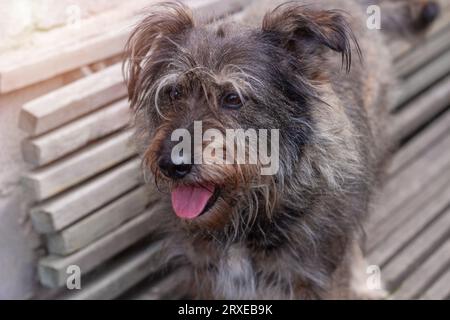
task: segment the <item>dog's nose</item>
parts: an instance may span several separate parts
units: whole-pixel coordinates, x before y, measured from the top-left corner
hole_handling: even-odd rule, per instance
[[[174,179],[181,179],[183,178],[191,172],[192,166],[191,164],[174,164],[170,158],[168,157],[161,157],[158,162],[158,165],[162,173],[168,177]]]

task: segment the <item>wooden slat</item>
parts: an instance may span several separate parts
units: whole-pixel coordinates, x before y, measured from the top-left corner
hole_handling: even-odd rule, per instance
[[[433,23],[420,38],[421,41],[432,37],[447,27],[449,23],[450,19],[450,8],[448,0],[436,0],[439,2],[441,9],[441,14],[438,20]],[[397,60],[401,58],[413,49],[420,41],[415,42],[407,41],[405,37],[400,39],[397,39],[390,44],[391,50],[394,57]]]
[[[445,28],[431,38],[422,43],[416,48],[411,52],[396,63],[397,75],[401,77],[405,77],[412,73],[443,52],[450,48],[450,39],[449,35],[450,31],[450,25]]]
[[[151,223],[156,211],[162,210],[168,206],[159,203],[147,211],[135,218],[131,220],[112,232],[86,247],[67,257],[60,257],[51,255],[43,258],[39,261],[38,268],[39,277],[42,284],[49,287],[58,287],[65,284],[67,277],[66,269],[71,265],[75,265],[79,266],[82,273],[87,274],[100,264],[151,233],[153,224]]]
[[[450,210],[446,210],[439,215],[434,221],[421,232],[423,220],[419,221],[422,216],[420,214],[412,219],[409,228],[405,227],[395,233],[400,235],[404,232],[408,233],[410,237],[402,236],[403,239],[399,239],[402,245],[407,246],[399,252],[384,266],[385,261],[381,255],[389,258],[389,253],[380,253],[384,250],[388,250],[392,253],[398,245],[391,243],[380,248],[376,252],[377,254],[371,255],[370,260],[381,265],[384,282],[391,288],[396,286],[408,276],[411,271],[421,263],[427,257],[441,244],[443,240],[448,239],[450,231]],[[450,194],[447,189],[447,195]],[[425,215],[426,211],[421,213]]]
[[[126,298],[133,300],[157,300],[166,299],[173,300],[183,298],[184,291],[178,289],[183,287],[185,281],[189,278],[189,274],[186,268],[179,268],[173,272],[151,285],[151,287],[146,288]]]
[[[444,273],[439,279],[437,279],[433,285],[425,291],[425,292],[421,297],[421,299],[438,300],[450,299],[450,269]]]
[[[115,198],[143,182],[139,168],[139,159],[134,159],[109,171],[82,185],[41,204],[36,207],[31,209],[31,215],[34,228],[41,233],[51,233],[62,229],[85,216],[94,210],[106,204]]]
[[[63,298],[69,300],[102,300],[113,299],[118,297],[150,274],[156,272],[161,266],[161,261],[158,256],[162,246],[161,242],[149,244],[137,251],[126,255],[116,262],[103,273],[90,283],[81,288],[83,289]]]
[[[448,240],[442,244],[440,248],[435,251],[430,258],[422,264],[406,279],[395,293],[395,299],[417,299],[424,290],[439,274],[443,270],[450,264],[450,240]],[[450,281],[448,284],[450,288]]]
[[[399,112],[394,115],[392,124],[389,126],[393,128],[391,135],[392,136],[399,140],[403,139],[415,131],[415,130],[438,114],[447,107],[450,106],[450,75],[441,81],[428,90],[424,92]]]
[[[126,89],[122,75],[121,64],[116,64],[90,76],[77,81],[27,103],[23,107],[20,115],[19,124],[20,128],[26,131],[29,135],[34,136],[47,132],[110,103],[126,96]]]
[[[36,200],[43,200],[62,192],[75,185],[133,156],[136,152],[130,141],[132,131],[126,131],[115,134],[84,149],[66,158],[62,159],[47,167],[41,168],[28,174],[23,177],[24,185],[28,190],[30,197]]]
[[[129,103],[125,99],[110,105],[84,117],[74,121],[69,124],[36,138],[32,139],[25,139],[22,143],[22,152],[24,160],[36,166],[42,166],[58,159],[86,145],[90,142],[103,137],[124,127],[128,124],[130,116],[129,113]]]
[[[49,234],[47,238],[47,248],[50,253],[61,255],[67,255],[76,251],[84,247],[98,239],[120,226],[121,224],[143,212],[147,204],[148,204],[158,199],[159,195],[155,190],[149,190],[147,186],[142,186],[122,196],[115,201],[71,226],[58,233]]]
[[[81,42],[67,43],[50,48],[37,49],[35,53],[20,61],[8,61],[8,65],[4,64],[0,64],[0,93],[6,93],[45,80],[88,64],[120,54],[122,52],[129,32],[124,32],[122,26],[118,27],[113,27],[109,32]]]
[[[390,234],[384,234],[386,235],[382,242],[377,246],[375,250],[370,252],[369,256],[372,262],[382,265],[392,258],[404,246],[431,221],[437,217],[441,212],[450,202],[448,195],[450,194],[450,183],[447,183],[443,189],[431,199],[429,199],[425,206],[415,209],[401,225]],[[389,224],[388,220],[385,225]]]
[[[450,110],[448,110],[431,124],[423,131],[412,139],[398,151],[389,166],[388,171],[389,175],[393,176],[399,171],[410,163],[416,158],[420,157],[425,152],[441,137],[446,134],[450,134]]]
[[[442,150],[446,150],[450,149],[450,136],[445,136],[442,140],[438,141],[431,149],[413,162],[410,166],[402,171],[394,178],[388,181],[384,187],[382,193],[376,213],[371,216],[367,227],[370,233],[372,228],[392,214],[396,211],[409,199],[420,192],[442,172],[450,163],[450,153],[446,153],[442,154]]]
[[[447,190],[450,183],[450,175],[441,174],[429,181],[429,183],[424,188],[408,201],[404,203],[401,207],[394,211],[384,220],[369,231],[369,236],[367,248],[368,252],[372,252],[374,250],[378,250],[377,247],[384,241],[401,229],[404,224],[409,220],[413,219],[415,215],[425,211],[423,208],[427,208],[427,205],[430,206],[430,201],[441,194],[444,198],[441,197],[445,204],[445,195],[442,195],[442,190]],[[450,165],[445,168],[441,171],[450,170]]]
[[[403,104],[415,95],[419,93],[426,88],[431,84],[447,75],[450,71],[450,50],[445,53],[438,58],[432,61],[409,78],[403,83],[400,89],[400,94],[397,101],[396,105],[398,106]]]
[[[241,10],[241,9],[250,2],[247,0],[229,0],[225,1],[209,0],[198,0],[196,1],[192,1],[188,3],[194,12],[194,15],[201,18],[204,21],[212,21],[213,19],[217,19]]]

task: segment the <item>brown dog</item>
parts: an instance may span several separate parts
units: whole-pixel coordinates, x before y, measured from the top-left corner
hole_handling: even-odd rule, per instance
[[[155,6],[134,31],[128,43],[126,70],[131,106],[135,112],[136,138],[147,175],[153,177],[160,190],[170,192],[175,213],[166,212],[158,218],[173,245],[168,252],[179,257],[192,269],[191,296],[207,298],[341,298],[362,297],[354,288],[352,265],[360,252],[361,225],[368,213],[371,197],[379,179],[381,165],[387,151],[387,143],[383,136],[387,105],[390,101],[388,87],[392,84],[390,58],[383,39],[377,30],[368,30],[365,1],[331,1],[314,1],[314,6],[305,6],[302,0],[280,5],[281,1],[258,1],[244,12],[239,21],[207,24],[195,19],[189,9],[178,3],[166,3]],[[203,156],[203,164],[191,160],[209,145],[206,141],[191,145],[194,156],[173,159],[173,151],[176,145],[172,135],[178,128],[193,134],[199,121],[201,134],[212,128],[225,135],[229,129],[255,130],[278,130],[278,138],[270,137],[269,145],[278,145],[279,169],[271,175],[261,175],[262,161],[251,163],[219,163],[214,161],[220,149],[227,154],[236,147],[216,146],[215,152]],[[430,9],[426,5],[419,15],[426,24]],[[245,135],[233,140],[242,143],[259,137]],[[406,2],[395,1],[398,6],[407,7]],[[246,147],[245,156],[256,150]]]

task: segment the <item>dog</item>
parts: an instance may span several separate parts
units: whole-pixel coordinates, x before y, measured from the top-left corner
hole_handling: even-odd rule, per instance
[[[133,31],[126,46],[125,72],[131,107],[134,113],[135,138],[146,180],[156,184],[167,207],[155,220],[170,246],[165,249],[167,255],[189,268],[191,275],[186,284],[186,297],[214,299],[335,299],[366,298],[356,280],[361,278],[354,269],[362,260],[363,225],[368,215],[373,197],[382,179],[383,167],[390,149],[386,133],[387,107],[392,101],[391,88],[395,80],[385,39],[378,30],[370,30],[366,25],[368,1],[342,1],[322,0],[309,4],[303,1],[288,2],[263,0],[249,5],[237,20],[204,21],[179,2],[168,2],[155,5]],[[186,144],[192,155],[185,150],[176,158],[173,151],[179,141],[172,138],[178,128],[193,135],[200,122],[200,134],[213,129],[224,135],[229,130],[277,130],[278,138],[271,136],[268,144],[277,146],[279,164],[274,174],[261,174],[263,165],[260,159],[253,163],[218,163],[214,153],[235,151],[235,146],[217,144],[215,139]],[[380,1],[374,1],[382,7],[398,6],[399,10],[388,9],[394,19],[401,10],[400,19],[410,30],[428,25],[436,16],[435,3],[420,1]],[[242,143],[256,138],[244,135],[232,141]],[[200,152],[213,144],[216,151],[207,155]],[[245,156],[255,150],[245,146]],[[192,160],[200,154],[203,164]],[[387,15],[386,26],[392,27]]]

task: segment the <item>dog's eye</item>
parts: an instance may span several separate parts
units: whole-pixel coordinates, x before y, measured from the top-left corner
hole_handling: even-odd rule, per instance
[[[242,101],[240,97],[237,93],[229,93],[224,96],[222,100],[222,107],[230,109],[237,109],[241,107],[242,107]]]
[[[174,100],[178,100],[182,97],[182,93],[181,89],[177,86],[173,86],[168,90],[168,94],[169,94],[171,100],[176,101]]]

